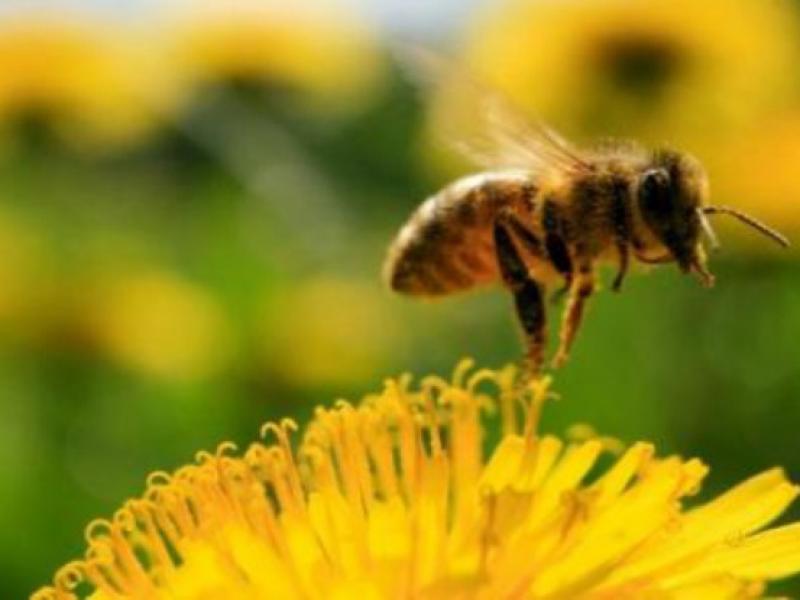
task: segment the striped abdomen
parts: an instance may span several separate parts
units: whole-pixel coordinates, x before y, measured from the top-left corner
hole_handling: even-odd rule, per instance
[[[530,177],[526,172],[513,171],[481,174],[459,180],[424,202],[414,213],[392,243],[384,268],[384,277],[393,290],[412,295],[437,296],[468,289],[474,286],[498,281],[499,275],[496,262],[492,232],[495,219],[502,209],[510,209],[524,218],[531,215],[536,190]]]

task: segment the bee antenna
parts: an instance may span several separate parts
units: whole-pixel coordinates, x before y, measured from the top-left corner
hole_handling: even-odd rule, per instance
[[[753,228],[762,234],[770,238],[783,247],[788,247],[791,245],[788,239],[776,230],[770,227],[753,217],[734,208],[726,206],[708,206],[702,208],[702,214],[707,215],[726,214],[734,217],[745,224]]]
[[[706,215],[702,209],[698,209],[697,211],[701,227],[709,241],[712,251],[717,250],[720,246],[717,236]]]

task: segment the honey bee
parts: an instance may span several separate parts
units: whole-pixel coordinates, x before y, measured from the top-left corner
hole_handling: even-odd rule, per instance
[[[632,260],[648,264],[675,263],[682,272],[695,275],[706,286],[711,287],[715,279],[706,267],[707,255],[703,235],[713,249],[718,243],[708,217],[728,214],[785,247],[790,244],[783,235],[734,207],[710,205],[708,178],[700,162],[688,154],[671,148],[649,150],[633,142],[605,142],[591,148],[579,148],[544,124],[525,117],[507,98],[448,67],[459,81],[460,95],[478,102],[481,136],[452,140],[455,147],[486,170],[455,181],[423,202],[400,230],[389,249],[383,277],[394,292],[423,297],[441,296],[499,282],[511,293],[526,345],[525,364],[528,374],[537,375],[544,367],[547,338],[545,299],[548,290],[561,284],[568,297],[563,313],[559,345],[551,366],[564,365],[580,326],[588,300],[596,290],[598,265],[606,263],[617,267],[611,288],[619,292]]]

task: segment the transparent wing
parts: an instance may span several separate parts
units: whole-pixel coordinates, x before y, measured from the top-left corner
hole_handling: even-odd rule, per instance
[[[424,93],[432,108],[433,125],[438,138],[468,159],[487,169],[508,168],[521,168],[537,173],[550,169],[577,170],[588,168],[588,163],[579,150],[542,122],[529,118],[502,92],[478,81],[461,67],[430,51],[417,47],[403,47],[396,53],[401,64]]]

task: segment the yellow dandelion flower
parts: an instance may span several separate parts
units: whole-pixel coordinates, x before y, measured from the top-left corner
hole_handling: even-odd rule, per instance
[[[650,443],[634,443],[608,468],[597,473],[604,443],[594,439],[567,444],[557,437],[536,433],[539,410],[548,392],[546,380],[519,394],[513,370],[470,372],[464,363],[449,382],[431,376],[412,389],[408,378],[388,381],[383,392],[366,398],[357,406],[341,402],[332,408],[319,408],[294,452],[289,435],[297,426],[290,420],[264,426],[264,433],[277,438],[271,446],[256,442],[238,457],[229,443],[171,474],[153,473],[143,498],[128,501],[111,520],[94,521],[87,529],[88,549],[85,559],[68,564],[56,573],[54,585],[35,593],[33,599],[208,598],[661,598],[736,598],[760,596],[765,582],[800,571],[800,523],[763,530],[799,493],[778,468],[757,475],[706,504],[685,508],[684,499],[696,492],[708,469],[699,459],[657,458]],[[486,435],[481,414],[499,404],[506,431],[485,462],[481,453]],[[482,392],[489,379],[498,386],[496,395]]]
[[[773,223],[796,239],[796,235],[800,230],[800,171],[797,167],[797,158],[800,154],[800,112],[787,115],[777,115],[740,134],[708,155],[706,164],[714,183],[713,194],[722,203],[730,203],[756,214],[767,221]],[[732,228],[731,233],[740,236],[742,243],[750,243],[752,250],[764,251],[763,245],[752,243],[752,238],[741,234],[738,228]]]
[[[128,144],[139,140],[154,129],[161,116],[173,103],[173,90],[165,73],[142,44],[131,43],[132,32],[123,31],[121,27],[84,15],[32,13],[9,16],[0,21],[0,121],[9,121],[19,116],[32,115],[42,118],[59,135],[69,141],[83,146]]]
[[[205,1],[179,4],[170,17],[174,56],[179,68],[189,79],[201,84],[232,80],[284,87],[306,93],[324,103],[349,104],[364,96],[376,83],[381,70],[376,43],[367,25],[341,3],[317,1],[290,6],[273,0],[229,0],[225,2]]]
[[[576,0],[572,2],[509,0],[501,4],[491,4],[478,14],[468,34],[464,59],[481,77],[503,89],[516,101],[570,132],[596,136],[633,136],[649,142],[685,144],[703,135],[717,137],[736,127],[744,126],[786,102],[793,91],[793,82],[785,76],[796,66],[798,33],[794,8],[789,2],[754,0],[674,0],[656,3],[645,0]]]
[[[200,378],[214,374],[227,359],[230,349],[230,332],[222,310],[205,291],[168,273],[149,271],[123,276],[91,286],[83,309],[89,336],[100,349],[121,365],[151,376],[179,380]]]

